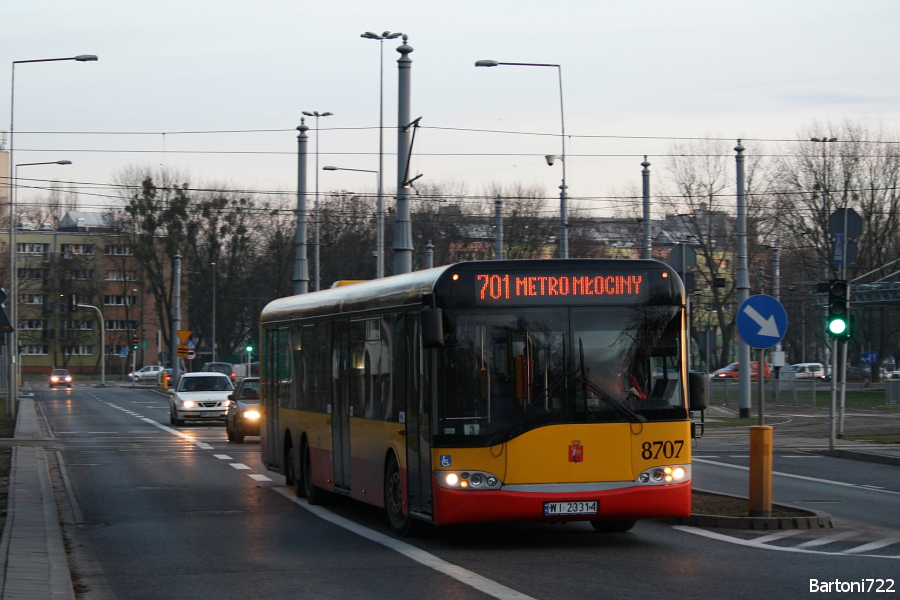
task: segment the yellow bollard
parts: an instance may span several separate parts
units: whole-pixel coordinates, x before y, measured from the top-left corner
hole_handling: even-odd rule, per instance
[[[749,488],[749,517],[771,517],[772,492],[773,426],[751,426],[750,431],[750,458],[749,471],[750,475]]]
[[[164,371],[162,374],[162,389],[167,391],[168,387],[168,377],[167,375]]]

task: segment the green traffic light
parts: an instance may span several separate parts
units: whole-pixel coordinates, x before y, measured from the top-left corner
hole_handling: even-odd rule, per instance
[[[832,319],[828,324],[828,330],[831,334],[836,336],[841,335],[846,331],[847,327],[847,322],[843,319]]]
[[[253,347],[251,346],[247,346],[246,349],[247,352],[249,353],[253,351]]]

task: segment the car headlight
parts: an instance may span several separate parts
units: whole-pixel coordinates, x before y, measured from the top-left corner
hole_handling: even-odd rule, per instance
[[[260,418],[260,412],[256,410],[248,410],[243,412],[243,418],[251,420],[256,420]]]
[[[192,408],[196,406],[196,404],[193,400],[187,399],[183,400],[182,401],[182,406],[185,408]]]
[[[72,380],[71,376],[67,376],[65,379],[66,382],[71,382]]]
[[[58,377],[56,376],[52,376],[50,379],[50,381],[55,383],[58,382]]]

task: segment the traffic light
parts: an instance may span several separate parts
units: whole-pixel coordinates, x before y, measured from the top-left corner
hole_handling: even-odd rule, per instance
[[[133,350],[137,350],[138,349],[139,341],[138,336],[135,334],[132,339],[132,346]]]
[[[829,283],[829,289],[828,312],[826,324],[827,333],[835,338],[842,339],[847,339],[851,336],[850,307],[850,288],[847,280],[831,280]]]
[[[246,347],[246,351],[248,354],[252,354],[253,350],[253,349],[252,345],[247,345]]]

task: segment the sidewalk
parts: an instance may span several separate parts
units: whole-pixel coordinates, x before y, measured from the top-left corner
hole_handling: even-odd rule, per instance
[[[6,525],[0,539],[0,600],[74,600],[74,592],[48,468],[47,451],[39,445],[13,445],[12,450]],[[15,436],[17,440],[40,440],[40,430],[33,398],[20,397]]]

